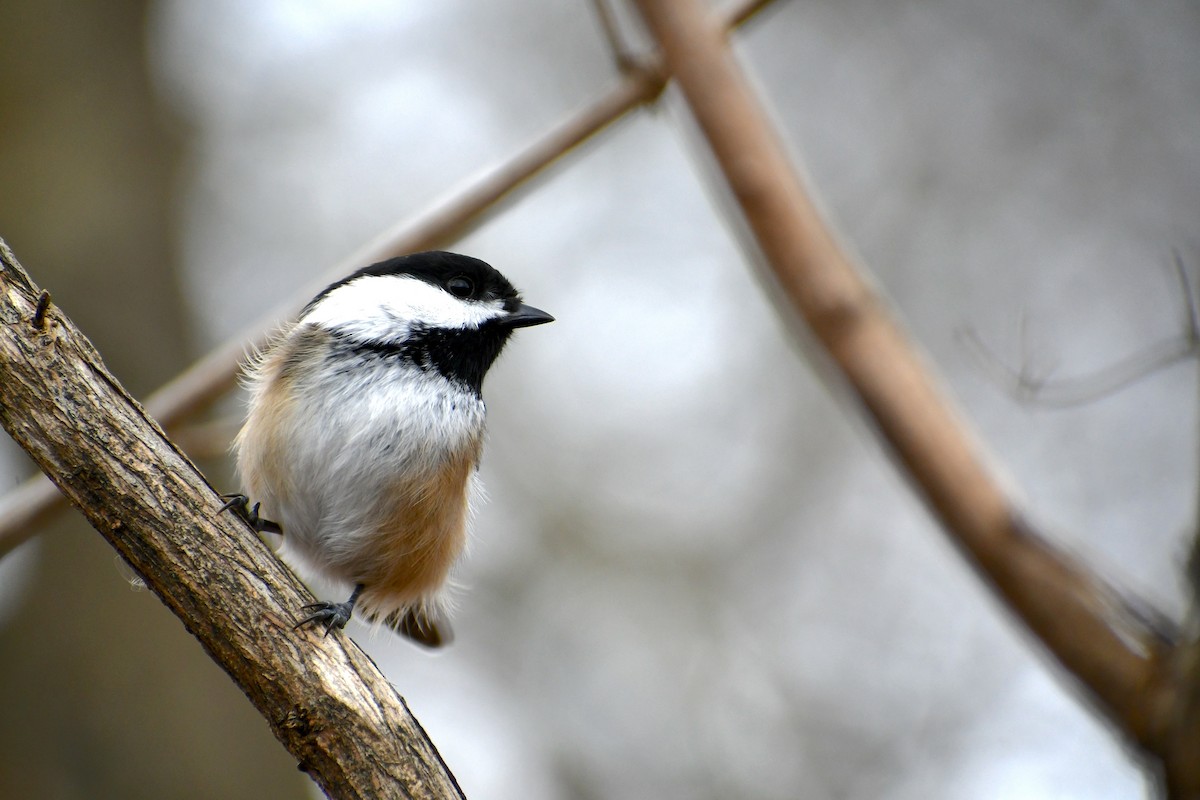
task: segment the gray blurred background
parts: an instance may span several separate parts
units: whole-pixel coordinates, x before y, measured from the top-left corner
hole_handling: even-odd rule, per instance
[[[491,435],[472,550],[460,568],[456,644],[435,657],[359,626],[348,630],[388,672],[471,798],[1125,798],[1145,796],[1142,773],[950,548],[851,409],[820,382],[749,267],[677,97],[635,114],[580,150],[456,248],[493,262],[558,322],[518,336],[487,380]],[[1053,410],[1020,403],[982,367],[960,335],[971,329],[1002,359],[1068,380],[1180,334],[1184,311],[1172,251],[1196,274],[1200,263],[1200,6],[1185,0],[924,0],[779,0],[735,40],[834,221],[930,354],[1034,521],[1103,574],[1176,615],[1184,608],[1180,569],[1196,513],[1195,368],[1179,365],[1083,406]],[[32,274],[91,337],[128,388],[143,397],[214,344],[244,329],[377,233],[510,153],[615,82],[616,73],[590,4],[516,0],[384,3],[313,0],[109,2],[11,0],[0,5],[0,231]],[[303,798],[316,792],[242,696],[77,514],[70,513],[0,565],[0,796],[16,798]],[[30,469],[8,441],[0,445],[0,489],[13,488]],[[199,460],[219,486],[233,482],[220,442]],[[213,414],[217,433],[237,426],[238,396]]]

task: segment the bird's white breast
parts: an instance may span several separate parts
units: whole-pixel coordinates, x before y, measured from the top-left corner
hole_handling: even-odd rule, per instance
[[[467,485],[482,443],[486,411],[482,399],[432,371],[423,370],[414,364],[370,355],[336,369],[326,359],[333,342],[331,333],[307,324],[293,329],[263,358],[248,378],[251,397],[247,423],[237,442],[239,471],[248,494],[262,504],[261,515],[283,525],[285,552],[316,571],[351,582],[360,581],[363,565],[380,558],[380,529],[387,519],[399,519],[397,502],[418,502],[431,485],[458,495],[441,501],[460,502],[465,515]],[[393,539],[410,534],[395,530],[388,551],[393,559],[408,546]],[[461,471],[465,462],[472,468],[451,483],[437,478],[447,469]],[[433,534],[463,536],[461,531]],[[432,535],[413,529],[412,536]]]

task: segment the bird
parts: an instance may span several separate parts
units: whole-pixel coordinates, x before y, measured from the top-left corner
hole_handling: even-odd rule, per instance
[[[430,250],[397,257],[366,266],[324,288],[261,352],[251,356],[243,372],[249,400],[244,423],[232,444],[241,491],[226,496],[221,510],[238,512],[256,531],[282,534],[281,554],[302,573],[330,578],[354,588],[347,601],[306,604],[295,627],[324,627],[324,636],[344,627],[357,609],[422,645],[435,648],[450,641],[445,592],[449,574],[465,548],[472,493],[485,437],[486,407],[481,393],[484,378],[515,329],[550,323],[553,316],[523,302],[521,295],[498,270],[476,257]]]

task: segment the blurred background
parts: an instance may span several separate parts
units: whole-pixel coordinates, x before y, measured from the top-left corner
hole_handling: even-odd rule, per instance
[[[678,97],[661,105],[635,113],[573,154],[454,248],[491,261],[558,322],[517,336],[487,381],[491,436],[482,471],[487,493],[459,579],[456,644],[433,656],[385,633],[347,629],[389,674],[471,798],[1131,798],[1147,793],[1140,769],[956,555],[843,398],[827,390],[754,274]],[[734,39],[832,218],[938,367],[1033,520],[1099,572],[1176,616],[1186,605],[1180,571],[1196,516],[1196,385],[1191,363],[1160,371],[1126,389],[1065,410],[1018,402],[963,342],[969,330],[1006,362],[1058,380],[1087,375],[1183,332],[1185,313],[1172,253],[1196,276],[1200,259],[1200,7],[1186,0],[901,0],[779,0]],[[215,344],[246,329],[385,228],[513,152],[618,80],[591,4],[519,0],[427,3],[313,0],[108,2],[11,0],[0,5],[0,236],[92,339],[125,385],[142,398]],[[317,793],[235,687],[74,511],[0,564],[0,796],[15,798],[304,798]],[[194,453],[216,486],[234,486],[222,436],[237,428],[240,396],[217,408]],[[31,467],[8,440],[0,442],[0,490],[15,487]]]

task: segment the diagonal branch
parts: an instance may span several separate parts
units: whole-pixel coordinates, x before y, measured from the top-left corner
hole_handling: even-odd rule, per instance
[[[985,453],[942,390],[932,370],[833,235],[803,185],[726,44],[724,34],[698,0],[636,0],[780,287],[815,335],[884,442],[942,526],[996,592],[1074,678],[1092,701],[1142,752],[1163,767],[1170,787],[1186,787],[1178,796],[1200,793],[1200,760],[1179,743],[1200,730],[1200,715],[1178,722],[1173,713],[1187,687],[1179,683],[1172,666],[1180,651],[1115,592],[1080,564],[1036,535],[988,468]]]
[[[2,425],[193,634],[253,702],[283,744],[331,798],[462,798],[454,778],[402,699],[365,654],[345,635],[322,639],[315,633],[292,631],[291,615],[310,597],[248,527],[226,515],[214,516],[221,503],[215,491],[108,371],[90,343],[53,304],[38,314],[40,291],[0,241],[0,420]]]

